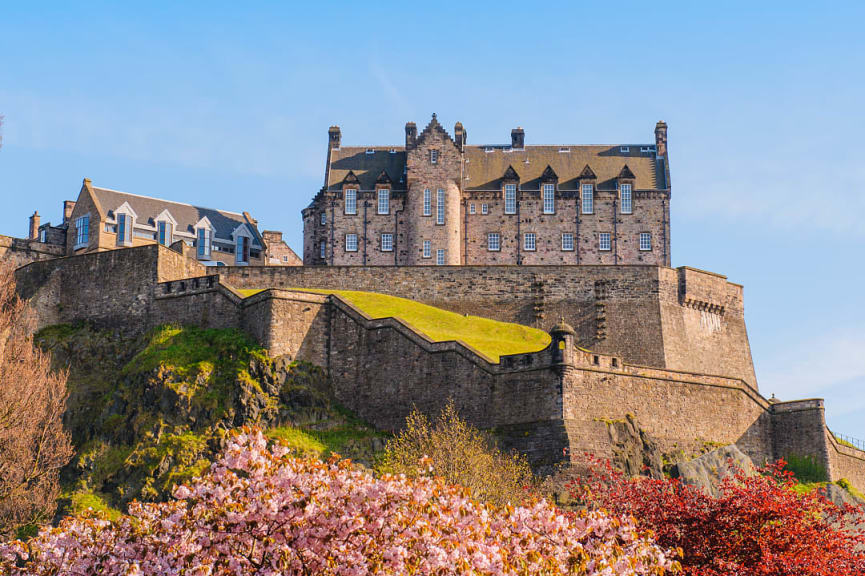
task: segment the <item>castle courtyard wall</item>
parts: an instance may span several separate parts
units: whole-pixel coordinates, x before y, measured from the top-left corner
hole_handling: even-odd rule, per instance
[[[742,287],[728,282],[723,276],[691,269],[674,269],[652,266],[587,266],[578,267],[538,266],[332,267],[308,267],[278,268],[248,267],[218,271],[225,281],[240,288],[313,288],[367,290],[413,299],[459,313],[473,314],[548,329],[562,317],[576,329],[578,345],[603,353],[621,355],[628,363],[741,378],[756,387],[756,381],[744,319]]]

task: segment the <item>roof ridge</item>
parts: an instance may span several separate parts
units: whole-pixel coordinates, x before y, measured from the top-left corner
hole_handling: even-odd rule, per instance
[[[156,197],[133,193],[111,189],[99,186],[92,186],[92,190],[101,190],[135,197],[164,202],[201,209],[209,210],[226,214],[231,214],[237,216],[244,217],[242,213],[200,206]]]

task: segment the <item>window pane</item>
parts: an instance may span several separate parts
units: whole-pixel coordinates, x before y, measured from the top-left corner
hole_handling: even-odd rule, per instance
[[[599,249],[603,251],[607,251],[611,250],[611,238],[609,233],[600,233],[599,238]]]
[[[389,190],[385,189],[380,189],[378,193],[378,214],[389,214]]]
[[[429,216],[432,214],[431,199],[431,189],[425,189],[423,199],[423,216]]]
[[[573,234],[569,233],[562,234],[562,250],[569,251],[574,250],[574,238]]]
[[[118,244],[124,244],[126,237],[126,214],[117,214],[117,224],[118,228],[117,233],[117,240]]]
[[[488,204],[482,204],[481,210],[482,212],[482,214],[488,214]]]
[[[505,186],[505,214],[516,214],[516,185],[509,184]]]
[[[543,187],[543,212],[546,214],[550,214],[555,213],[555,189],[554,185],[550,184],[545,184]]]
[[[444,265],[445,263],[445,250],[443,249],[438,249],[437,251],[436,262],[437,265]]]
[[[423,240],[423,257],[426,258],[430,258],[431,256],[431,241],[427,240]]]
[[[322,240],[320,243],[320,258],[322,259],[326,258],[326,241]]]
[[[349,189],[345,191],[345,214],[356,214],[356,210],[357,206],[356,202],[357,200],[357,191],[353,189]]]
[[[644,251],[648,251],[652,249],[651,237],[651,233],[640,233],[640,250]]]
[[[632,192],[630,184],[623,184],[621,187],[621,211],[624,213],[632,213]]]
[[[381,251],[393,251],[393,234],[381,234]]]
[[[444,224],[445,220],[445,191],[442,189],[437,189],[437,209],[436,224]]]
[[[488,251],[496,251],[500,250],[500,237],[499,233],[488,233]]]
[[[535,233],[526,233],[524,236],[524,249],[528,251],[534,251],[536,248],[536,237]]]
[[[358,247],[358,239],[356,234],[346,234],[346,251],[357,251]]]
[[[592,185],[588,184],[583,184],[581,190],[582,188],[582,213],[587,214],[593,213],[593,189]]]

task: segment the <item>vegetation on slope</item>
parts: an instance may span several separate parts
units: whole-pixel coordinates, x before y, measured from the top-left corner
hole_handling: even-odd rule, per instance
[[[544,331],[518,324],[502,322],[476,316],[462,315],[407,299],[378,293],[361,291],[304,289],[298,291],[338,295],[374,319],[392,317],[401,319],[432,340],[438,342],[460,340],[496,362],[504,355],[534,352],[544,349],[550,342],[550,336]],[[246,298],[262,290],[249,289],[240,291]]]
[[[383,445],[379,434],[338,407],[328,395],[323,371],[317,366],[273,359],[242,331],[163,326],[139,338],[132,339],[84,325],[61,325],[43,329],[36,337],[42,347],[53,351],[58,366],[70,365],[68,409],[66,419],[77,454],[63,474],[62,512],[76,512],[88,508],[106,511],[123,508],[132,500],[167,500],[174,485],[190,481],[204,473],[215,454],[222,449],[229,430],[243,425],[257,425],[270,430],[271,437],[290,445],[305,455],[324,456],[335,452],[370,464]]]

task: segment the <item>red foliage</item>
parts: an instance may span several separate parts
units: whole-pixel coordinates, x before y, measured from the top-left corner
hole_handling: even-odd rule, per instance
[[[653,531],[661,548],[682,550],[684,574],[698,576],[840,576],[865,574],[865,535],[850,526],[865,522],[865,513],[853,507],[838,507],[817,490],[804,495],[795,491],[796,480],[781,461],[761,469],[759,475],[747,476],[742,471],[721,481],[718,498],[674,479],[628,478],[605,462],[591,460],[589,473],[569,486],[573,496],[592,506],[635,517],[640,527]]]

